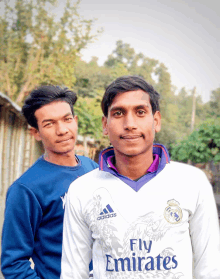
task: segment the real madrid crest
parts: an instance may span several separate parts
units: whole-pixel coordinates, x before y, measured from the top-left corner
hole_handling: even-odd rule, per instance
[[[180,207],[178,206],[179,204],[180,203],[173,199],[167,202],[168,204],[164,211],[164,216],[167,221],[172,224],[178,224],[182,219],[182,211]]]

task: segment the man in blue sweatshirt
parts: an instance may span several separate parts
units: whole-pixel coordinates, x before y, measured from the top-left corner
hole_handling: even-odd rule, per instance
[[[77,178],[90,171],[97,168],[97,164],[88,158],[81,156],[76,156],[74,150],[77,137],[77,117],[74,113],[73,106],[77,99],[76,94],[68,89],[55,86],[41,86],[31,92],[30,96],[26,100],[24,105],[22,111],[30,126],[30,131],[37,141],[42,141],[45,151],[44,155],[37,160],[21,177],[12,184],[8,191],[6,199],[5,218],[2,235],[2,247],[1,266],[3,275],[7,279],[39,278],[56,279],[60,278],[61,265],[62,235],[64,209],[67,191],[71,182]],[[30,265],[30,258],[33,259],[35,266],[34,271]]]

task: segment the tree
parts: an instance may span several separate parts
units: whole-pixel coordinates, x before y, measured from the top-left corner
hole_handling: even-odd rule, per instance
[[[136,53],[134,49],[127,43],[122,42],[124,41],[118,40],[116,43],[116,48],[108,57],[104,64],[105,67],[108,68],[112,69],[113,73],[114,79],[122,75],[137,75],[141,76],[146,79],[149,83],[154,84],[154,79],[153,81],[152,74],[153,74],[158,63],[158,61],[154,59],[151,59],[145,56],[141,53]]]
[[[171,159],[179,161],[186,162],[190,160],[194,163],[204,163],[213,160],[215,163],[220,162],[220,120],[216,121],[212,119],[209,119],[198,127],[198,128],[185,139],[179,142],[172,145],[171,152]]]
[[[73,88],[75,89],[79,96],[84,97],[95,98],[99,95],[99,91],[103,93],[106,87],[110,82],[112,78],[111,77],[111,70],[97,64],[97,59],[99,58],[93,57],[91,61],[87,63],[86,62],[81,60],[82,59],[77,59],[75,69],[75,73],[76,81]]]
[[[66,0],[66,4],[63,14],[59,20],[54,15],[47,13],[56,5],[56,0],[16,0],[14,7],[11,8],[9,3],[5,1],[4,8],[5,12],[3,17],[0,17],[0,43],[1,47],[0,54],[0,91],[4,93],[18,103],[21,103],[25,95],[38,84],[48,84],[65,85],[69,87],[73,87],[75,80],[74,69],[77,57],[82,49],[86,47],[98,34],[92,35],[91,30],[94,20],[86,20],[81,17],[78,12],[80,1],[74,3],[70,0]]]
[[[156,90],[160,93],[161,98],[160,99],[160,107],[162,118],[162,125],[161,132],[157,134],[155,140],[161,143],[166,145],[169,149],[171,143],[172,143],[177,139],[178,135],[178,130],[176,129],[178,116],[178,109],[175,103],[175,99],[174,92],[171,82],[171,77],[169,72],[165,65],[161,63],[156,67],[155,72],[156,77],[157,75],[157,81],[155,85],[154,86]]]
[[[212,91],[211,93],[209,105],[209,112],[210,116],[216,118],[220,117],[220,88],[216,88],[218,89]]]
[[[102,137],[102,121],[101,123],[102,115],[101,106],[100,104],[101,100],[100,96],[99,96],[95,98],[91,98],[85,97],[87,98],[78,97],[78,99],[74,107],[74,109],[78,117],[78,130],[79,134],[83,136],[84,140],[84,145],[86,151],[87,149],[87,144],[86,140],[87,136],[91,136],[93,138],[99,141]]]
[[[176,126],[178,126],[178,132],[176,140],[177,139],[181,139],[185,136],[189,135],[191,131],[190,129],[191,125],[192,113],[193,99],[192,90],[188,91],[183,87],[174,98],[174,103],[177,110],[176,111],[176,118],[177,116]],[[196,96],[196,101],[195,122],[195,126],[199,125],[207,119],[207,113],[205,108],[205,104],[203,104],[200,94],[199,96]]]
[[[116,43],[116,48],[117,49],[113,50],[112,54],[108,56],[108,60],[105,62],[105,66],[108,67],[112,68],[113,67],[118,63],[125,64],[127,67],[128,69],[134,63],[136,56],[134,49],[130,47],[130,45],[126,43],[124,43],[120,40],[119,39]]]
[[[79,97],[74,108],[75,111],[78,116],[78,123],[79,133],[82,135],[90,135],[94,137],[94,138],[98,138],[101,136],[102,132],[102,125],[101,121],[102,117],[102,113],[100,103],[100,98],[85,98]]]

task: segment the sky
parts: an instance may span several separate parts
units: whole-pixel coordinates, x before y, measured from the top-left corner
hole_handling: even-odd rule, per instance
[[[91,44],[86,49],[82,51],[82,59],[88,62],[94,56],[98,57],[98,62],[101,66],[103,63],[116,47],[116,41],[121,40],[134,48],[136,53],[142,52],[147,57],[156,59],[160,62],[164,63],[171,75],[172,84],[177,87],[177,93],[183,86],[189,91],[196,87],[197,95],[201,95],[204,102],[209,100],[211,91],[220,87],[220,0],[125,0],[81,0],[79,12],[86,19],[97,18],[93,30],[103,28],[104,30],[97,40]],[[58,6],[54,12],[61,15],[65,1],[58,0]]]
[[[146,56],[150,58],[154,58],[164,63],[171,75],[172,84],[176,86],[179,90],[183,87],[190,90],[196,87],[197,94],[201,95],[204,102],[208,101],[212,90],[220,87],[220,1],[218,0],[153,0],[113,0],[109,1],[101,0],[82,0],[80,4],[80,12],[86,19],[93,18],[97,18],[94,28],[99,28],[103,27],[104,31],[100,36],[97,41],[88,46],[82,53],[83,60],[89,61],[92,56],[98,56],[100,66],[106,60],[108,56],[116,47],[116,41],[121,40],[135,49],[136,53],[141,52]]]

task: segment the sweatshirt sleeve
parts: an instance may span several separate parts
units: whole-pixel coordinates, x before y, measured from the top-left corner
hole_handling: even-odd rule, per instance
[[[201,173],[201,178],[197,181],[200,189],[196,208],[195,212],[190,222],[190,232],[191,238],[194,257],[194,273],[196,279],[220,279],[220,242],[219,225],[217,215],[217,210],[212,188],[205,174]]]
[[[89,279],[89,265],[91,261],[92,255],[92,238],[91,233],[88,226],[84,220],[81,206],[80,201],[75,197],[74,192],[72,196],[69,190],[65,208],[63,230],[63,244],[62,249],[61,272],[61,279],[67,279],[71,278],[78,279]]]
[[[33,192],[24,185],[14,183],[9,189],[7,193],[6,200],[5,216],[4,221],[2,235],[2,246],[1,267],[3,275],[7,279],[21,279],[26,278],[33,279],[39,278],[34,270],[31,268],[29,259],[31,258],[34,248],[34,241],[35,233],[41,221],[42,215],[41,208]]]

